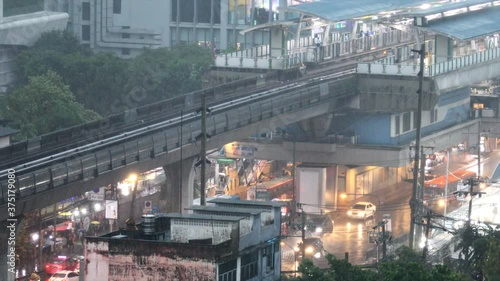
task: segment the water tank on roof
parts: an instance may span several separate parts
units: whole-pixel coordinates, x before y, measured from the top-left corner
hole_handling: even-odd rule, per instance
[[[152,214],[146,214],[142,216],[142,219],[143,231],[145,235],[150,235],[154,234],[155,230],[155,223],[156,215]]]

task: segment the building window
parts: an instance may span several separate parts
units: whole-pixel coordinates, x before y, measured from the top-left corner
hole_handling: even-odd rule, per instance
[[[213,13],[212,11],[213,17],[213,23],[216,24],[220,24],[221,22],[221,0],[213,0]]]
[[[121,4],[122,4],[121,0],[113,0],[113,13],[116,14],[121,14],[121,7],[122,9]]]
[[[180,21],[183,22],[187,22],[192,23],[194,20],[194,0],[183,0],[179,3],[180,5]]]
[[[198,20],[196,20],[200,23],[210,23],[211,19],[211,13],[208,11],[211,11],[211,1],[203,0],[198,0],[197,5],[197,16]]]
[[[172,0],[171,10],[171,14],[172,22],[177,22],[177,4],[178,6],[177,0]]]
[[[433,123],[437,121],[438,110],[436,109],[432,109],[430,112],[430,123]]]
[[[90,41],[90,25],[82,25],[82,41]]]
[[[128,48],[122,48],[122,52],[121,50],[122,55],[130,55],[130,49]]]
[[[409,112],[403,114],[403,132],[406,132],[410,130],[411,128],[411,113]]]
[[[88,2],[83,2],[82,5],[82,20],[87,21],[91,20],[90,19],[90,3]]]
[[[266,262],[265,267],[266,265],[266,271],[268,272],[274,269],[275,265],[274,267],[275,252],[274,250],[275,244],[271,244],[264,249],[264,255],[266,258]]]
[[[395,117],[395,135],[399,135],[400,133],[400,117],[401,116],[397,115]]]
[[[218,271],[219,273],[218,280],[231,281],[236,281],[237,279],[237,260],[235,259],[231,261],[229,261],[219,265],[219,269]]]
[[[242,256],[241,259],[241,270],[240,281],[244,281],[252,279],[256,277],[258,272],[258,254],[259,253],[255,252]]]
[[[130,33],[122,33],[122,38],[130,38]],[[122,26],[122,29],[130,29],[130,26]]]

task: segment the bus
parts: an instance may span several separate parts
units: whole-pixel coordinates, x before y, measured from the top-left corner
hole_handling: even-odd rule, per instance
[[[464,186],[460,183],[464,180],[472,177],[476,177],[476,173],[465,169],[460,169],[445,175],[441,176],[430,179],[424,182],[424,205],[437,205],[440,207],[444,207],[445,202],[448,204],[456,202],[456,198],[453,192],[458,191],[459,187]],[[446,184],[448,184],[447,193],[448,196],[445,199],[445,192]]]

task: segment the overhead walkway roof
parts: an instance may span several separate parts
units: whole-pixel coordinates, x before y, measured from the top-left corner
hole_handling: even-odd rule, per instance
[[[419,7],[408,12],[399,14],[405,16],[423,16],[441,13],[452,10],[464,8],[481,4],[491,3],[491,0],[469,0],[465,1],[448,3],[440,3],[433,6],[429,8],[423,9]]]
[[[463,40],[468,40],[489,35],[495,33],[500,32],[500,24],[497,22],[500,17],[500,7],[493,7],[491,8],[487,8],[476,11],[443,18],[430,21],[425,27],[419,27],[423,30],[431,31],[454,39]]]
[[[319,17],[328,21],[334,22],[364,17],[372,15],[376,15],[383,12],[396,12],[396,18],[419,16],[425,16],[486,3],[493,2],[489,0],[470,0],[458,2],[439,3],[427,0],[363,0],[349,1],[327,0],[318,0],[318,1],[296,5],[284,8],[287,11],[300,13],[315,17]],[[458,40],[468,40],[489,35],[495,33],[500,32],[500,26],[497,21],[500,17],[500,6],[494,6],[481,9],[476,11],[472,11],[429,21],[425,27],[417,27],[417,28],[439,34]],[[425,9],[420,8],[424,4],[431,4],[432,7]]]
[[[382,12],[406,9],[419,6],[431,2],[428,0],[394,0],[390,1],[384,0],[362,0],[350,1],[328,0],[321,0],[313,2],[290,6],[283,9],[287,11],[295,12],[322,18],[326,20],[334,22],[363,17],[370,15],[375,15]]]

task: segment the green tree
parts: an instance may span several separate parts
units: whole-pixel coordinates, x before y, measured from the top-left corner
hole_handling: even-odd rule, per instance
[[[487,253],[487,257],[484,263],[484,268],[483,266],[485,277],[490,281],[500,281],[500,232],[498,231],[490,237],[489,236],[489,241]]]
[[[368,268],[364,269],[358,266],[352,266],[349,262],[342,259],[338,259],[334,256],[329,254],[326,257],[329,264],[329,268],[325,270],[320,269],[314,265],[312,261],[306,259],[300,264],[299,269],[302,276],[297,278],[289,278],[286,280],[329,281],[376,281],[380,280],[389,281],[466,281],[471,279],[442,265],[435,266],[424,263],[419,254],[407,247],[401,247],[396,252],[396,256],[381,263],[376,267]]]
[[[129,82],[126,88],[128,92],[138,88],[145,92],[144,98],[137,102],[141,105],[159,101],[168,98],[200,89],[203,75],[208,71],[212,63],[211,54],[209,50],[193,45],[179,45],[169,49],[165,48],[151,49],[145,49],[144,53],[135,58],[131,63],[129,78]]]
[[[127,103],[128,94],[124,90],[124,85],[129,81],[128,72],[130,61],[122,59],[110,53],[100,53],[90,57],[78,54],[67,55],[64,60],[65,70],[61,75],[74,94],[78,102],[82,103],[85,107],[93,110],[104,116],[117,113],[124,110],[114,105],[118,104]]]
[[[80,53],[89,55],[91,52],[89,48],[82,46],[75,35],[71,31],[65,30],[61,31],[57,30],[52,31],[44,32],[38,40],[34,43],[33,49],[46,50],[54,51],[59,54],[64,54],[62,55]]]
[[[14,90],[7,96],[7,108],[6,117],[14,122],[15,126],[21,131],[16,137],[22,139],[29,138],[54,131],[58,129],[63,128],[98,119],[99,115],[92,111],[86,109],[76,101],[69,88],[55,72],[50,71],[43,75],[31,77],[27,85]]]

